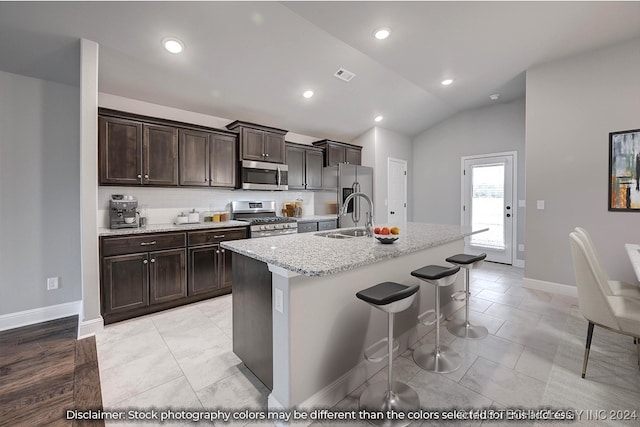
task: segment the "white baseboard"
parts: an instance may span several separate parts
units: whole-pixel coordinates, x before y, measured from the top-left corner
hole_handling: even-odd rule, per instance
[[[2,315],[0,317],[0,331],[16,328],[29,325],[47,321],[81,314],[82,300],[66,303],[43,307],[19,312]]]
[[[524,268],[525,266],[525,261],[520,259],[515,259],[512,265],[514,266],[512,267]]]
[[[547,292],[564,295],[570,296],[577,297],[577,287],[563,284],[539,280],[538,279],[524,278],[523,281],[523,287],[531,289],[541,290]]]
[[[92,336],[104,329],[104,321],[102,317],[98,317],[98,318],[80,322],[78,329],[78,339],[88,338],[86,337]]]

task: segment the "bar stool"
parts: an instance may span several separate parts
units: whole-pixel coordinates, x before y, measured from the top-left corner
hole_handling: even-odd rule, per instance
[[[406,384],[392,379],[393,343],[393,328],[394,314],[408,309],[412,305],[420,285],[407,286],[393,282],[384,282],[358,292],[355,296],[376,308],[388,313],[388,365],[387,382],[380,382],[369,386],[365,389],[360,398],[360,408],[375,411],[382,411],[393,410],[399,412],[417,411],[420,407],[419,397],[415,391]],[[383,419],[381,420],[370,420],[373,424],[386,425],[390,424],[403,426],[408,424],[413,420],[393,420]]]
[[[488,334],[487,328],[483,326],[473,325],[469,322],[469,299],[470,295],[469,288],[469,271],[480,266],[486,257],[486,252],[479,255],[459,254],[447,258],[446,261],[465,269],[464,282],[464,291],[457,292],[451,295],[452,299],[456,301],[465,301],[465,316],[464,321],[456,320],[449,321],[447,325],[448,331],[457,337],[475,339],[485,338]]]
[[[453,372],[461,366],[461,358],[459,354],[449,347],[440,344],[440,287],[449,286],[455,282],[460,267],[447,267],[435,265],[429,265],[413,271],[412,270],[411,275],[435,286],[435,310],[428,310],[421,314],[418,318],[420,322],[427,326],[431,325],[435,323],[436,338],[435,347],[428,344],[423,345],[414,350],[413,357],[416,364],[425,370],[440,373],[444,373]],[[435,312],[435,320],[431,321],[426,321],[427,316]]]

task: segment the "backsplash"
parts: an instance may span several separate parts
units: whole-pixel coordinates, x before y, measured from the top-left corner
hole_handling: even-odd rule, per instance
[[[123,194],[133,196],[138,202],[138,209],[147,208],[147,224],[164,224],[173,223],[177,215],[182,212],[186,213],[194,209],[202,214],[207,211],[230,211],[230,201],[245,200],[276,200],[277,215],[282,215],[281,211],[284,202],[293,201],[303,199],[303,215],[314,215],[314,191],[264,191],[230,190],[187,188],[161,188],[102,186],[98,187],[98,227],[109,227],[108,213],[109,201],[112,194]]]

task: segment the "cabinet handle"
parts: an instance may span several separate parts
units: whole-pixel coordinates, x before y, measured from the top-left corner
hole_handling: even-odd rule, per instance
[[[151,263],[155,263],[155,259],[151,259]]]
[[[147,259],[143,260],[143,264],[145,264],[145,265],[149,262],[146,260]]]
[[[225,250],[223,249],[221,249],[221,253],[225,253]]]
[[[213,238],[223,238],[225,237],[224,233],[223,235],[214,235]]]
[[[216,250],[216,254],[219,254],[221,252],[218,250]]]
[[[266,152],[265,157],[269,157],[269,154],[267,153]]]
[[[140,175],[139,173],[137,176],[138,179],[141,179],[142,177],[141,173]]]
[[[145,179],[149,179],[149,175],[147,174],[144,175]]]
[[[152,242],[141,242],[140,245],[143,246],[154,245],[158,242],[154,241],[150,241]]]

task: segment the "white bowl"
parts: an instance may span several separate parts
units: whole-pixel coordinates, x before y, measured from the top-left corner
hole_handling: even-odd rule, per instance
[[[133,217],[125,217],[124,219],[125,223],[130,224],[134,223],[135,222],[135,218]]]

